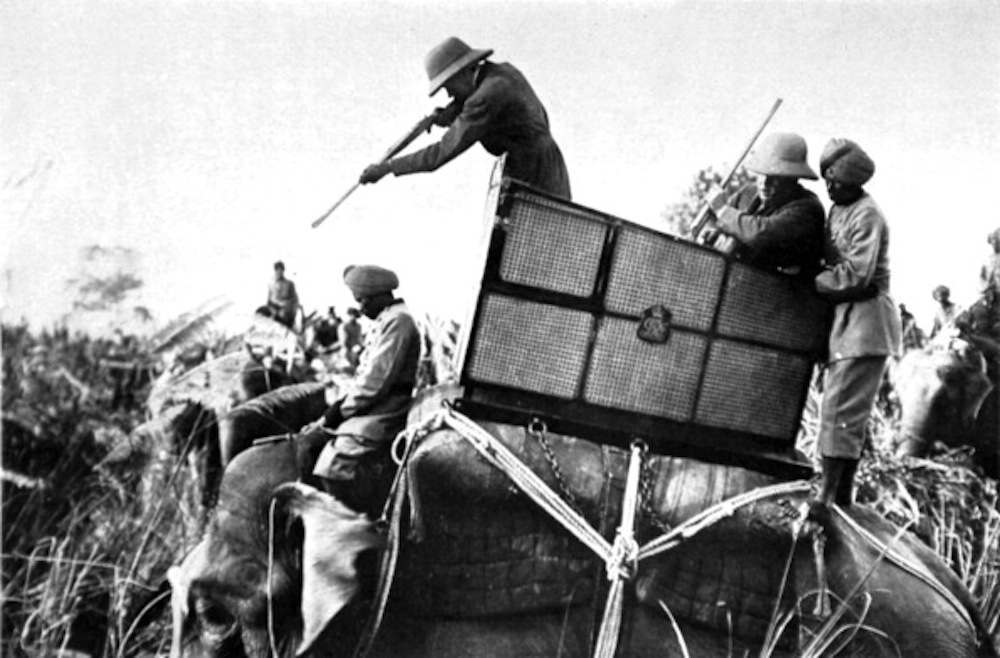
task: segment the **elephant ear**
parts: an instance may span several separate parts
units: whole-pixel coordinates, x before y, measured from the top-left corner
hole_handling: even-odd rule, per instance
[[[172,631],[171,658],[179,658],[181,654],[184,623],[189,613],[188,604],[191,584],[196,575],[204,572],[208,565],[208,541],[204,539],[196,545],[179,566],[172,566],[168,569],[167,576],[171,589]]]
[[[303,483],[296,482],[283,485],[274,491],[288,515],[301,519],[304,531],[302,554],[302,602],[303,636],[296,654],[301,655],[308,650],[331,621],[359,591],[360,583],[355,560],[362,552],[381,547],[382,540],[373,523],[363,514],[356,513],[335,498]]]

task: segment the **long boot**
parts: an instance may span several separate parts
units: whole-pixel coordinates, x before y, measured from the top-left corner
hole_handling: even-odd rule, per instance
[[[846,459],[841,476],[836,489],[834,501],[843,508],[849,507],[853,504],[854,496],[854,481],[859,462],[859,460],[854,460]]]
[[[853,460],[840,457],[823,457],[822,467],[823,471],[823,477],[820,483],[815,502],[825,505],[830,505],[837,502],[837,494],[841,486],[841,482],[846,474],[847,467]]]

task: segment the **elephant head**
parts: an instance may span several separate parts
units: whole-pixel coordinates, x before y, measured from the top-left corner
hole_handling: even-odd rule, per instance
[[[321,417],[327,406],[325,384],[311,382],[283,386],[247,401],[235,407],[219,419],[219,443],[222,466],[227,465],[236,455],[250,447],[254,439],[296,432],[305,425]]]
[[[205,536],[180,565],[171,568],[167,575],[172,588],[173,633],[172,656],[244,656],[248,658],[302,655],[321,646],[326,656],[348,641],[350,633],[337,635],[340,625],[333,620],[347,622],[355,610],[349,605],[358,595],[361,580],[357,564],[359,556],[376,550],[380,540],[371,522],[320,491],[298,481],[301,455],[292,441],[249,449],[236,457],[225,471],[218,504]]]
[[[900,432],[896,449],[897,455],[924,456],[935,441],[951,446],[976,443],[975,429],[977,416],[992,386],[986,374],[985,362],[980,354],[964,346],[957,349],[934,346],[921,350],[914,350],[907,353],[896,366],[893,377],[902,412]]]

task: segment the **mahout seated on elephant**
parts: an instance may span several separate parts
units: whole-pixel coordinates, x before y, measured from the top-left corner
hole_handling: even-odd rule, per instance
[[[826,582],[835,610],[847,601],[839,639],[856,655],[996,656],[973,603],[955,575],[926,547],[863,507],[835,508],[823,524],[825,579],[816,574],[811,540],[794,537],[807,496],[803,491],[743,507],[669,551],[639,562],[626,602],[619,655],[680,656],[679,635],[692,655],[728,655],[758,648],[778,634],[773,655],[795,655],[817,627],[817,620],[794,614],[798,604],[811,608],[818,584]],[[458,433],[442,428],[426,436],[407,461],[412,530],[420,540],[403,541],[387,613],[370,656],[588,656],[606,585],[603,564],[495,470]],[[343,655],[351,651],[371,598],[371,557],[382,541],[366,518],[309,484],[314,446],[291,440],[253,447],[233,458],[224,475],[218,504],[206,535],[179,567],[172,568],[175,655],[220,656],[310,655]],[[620,508],[627,457],[623,450],[548,433],[547,452],[525,428],[484,423],[485,427],[555,490],[571,495],[582,515],[606,537],[612,535]],[[648,479],[639,528],[643,540],[707,507],[775,480],[760,473],[677,458],[652,456],[643,469]],[[660,607],[667,606],[678,620],[678,636]],[[777,633],[771,620],[791,618]]]

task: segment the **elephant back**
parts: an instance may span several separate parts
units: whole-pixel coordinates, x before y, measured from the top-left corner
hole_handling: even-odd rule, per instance
[[[408,461],[412,515],[411,540],[402,548],[396,597],[412,616],[461,618],[542,612],[595,602],[606,587],[604,563],[512,485],[510,479],[484,461],[465,439],[452,430],[438,430],[426,437]],[[719,611],[717,594],[724,591],[730,603],[729,622],[746,635],[762,635],[780,587],[782,558],[790,545],[791,504],[756,504],[728,518],[711,542],[690,550],[683,547],[641,565],[635,583],[641,600],[659,610],[658,598],[669,597],[672,604],[683,600],[687,617],[710,625],[726,624],[726,610]],[[619,522],[627,468],[628,453],[617,448],[557,434],[534,434],[523,427],[494,423],[481,424],[607,538],[612,538]],[[716,465],[683,458],[649,455],[645,462],[638,523],[640,544],[725,499],[774,482],[776,478],[740,467]]]

